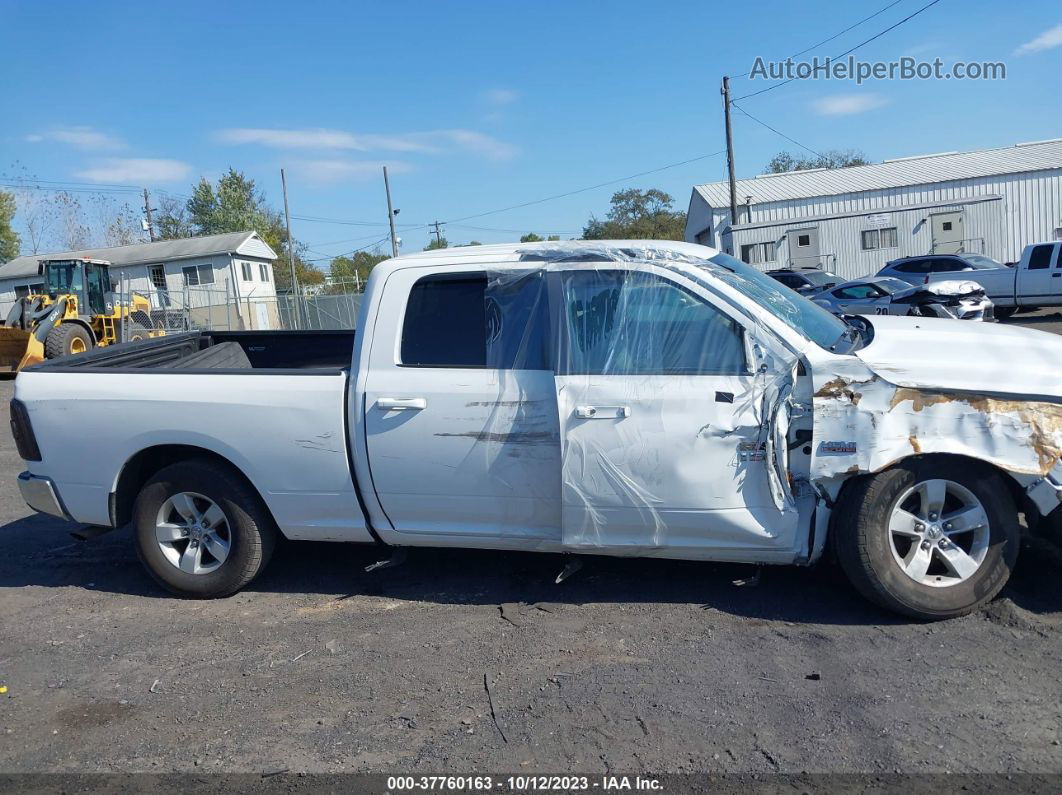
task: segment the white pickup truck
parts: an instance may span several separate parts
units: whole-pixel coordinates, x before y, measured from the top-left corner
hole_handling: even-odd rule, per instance
[[[1012,267],[966,269],[959,275],[952,273],[938,273],[929,275],[927,282],[938,282],[960,278],[965,281],[973,281],[983,286],[988,297],[994,304],[996,317],[1005,319],[1019,309],[1032,309],[1048,306],[1062,306],[1062,241],[1033,244],[1025,247],[1019,262]]]
[[[844,569],[860,592],[888,608],[925,619],[964,614],[993,597],[1006,583],[1019,549],[1019,511],[1031,529],[1054,512],[1062,491],[1062,340],[1044,332],[928,318],[876,317],[845,322],[734,258],[706,247],[683,243],[624,241],[487,246],[422,253],[385,262],[372,271],[355,332],[195,332],[87,352],[25,369],[17,379],[11,410],[13,434],[27,469],[18,479],[25,501],[36,510],[99,527],[132,524],[139,556],[158,583],[183,596],[217,598],[242,588],[265,567],[277,537],[407,547],[465,547],[803,565],[817,561],[829,538]]]

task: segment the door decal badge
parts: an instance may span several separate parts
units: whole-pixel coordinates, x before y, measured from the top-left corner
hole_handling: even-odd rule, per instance
[[[857,443],[854,441],[830,441],[820,442],[817,454],[821,456],[840,456],[855,455],[858,451]]]

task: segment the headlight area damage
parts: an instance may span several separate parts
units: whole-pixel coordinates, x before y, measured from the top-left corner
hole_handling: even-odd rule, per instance
[[[909,291],[893,296],[892,303],[909,305],[913,314],[929,317],[936,317],[969,320],[990,320],[994,318],[994,304],[987,298],[984,288],[978,283],[966,280],[948,280],[918,286]]]
[[[1012,475],[1044,516],[1062,501],[1062,404],[1028,398],[980,393],[900,386],[885,380],[854,360],[847,374],[814,378],[814,420],[817,443],[812,451],[811,478],[836,493],[844,479],[856,474],[875,473],[913,455],[937,453],[961,455],[991,464]]]

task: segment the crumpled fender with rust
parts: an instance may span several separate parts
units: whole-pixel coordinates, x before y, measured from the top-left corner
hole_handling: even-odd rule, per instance
[[[1045,332],[1011,326],[989,325],[934,318],[884,317],[869,318],[874,328],[873,341],[854,356],[833,358],[830,367],[813,367],[815,439],[810,472],[813,481],[822,481],[853,474],[877,472],[913,454],[950,453],[987,461],[1011,473],[1026,487],[1048,480],[1062,484],[1062,337]],[[1041,510],[1054,504],[1049,500],[1040,500]]]

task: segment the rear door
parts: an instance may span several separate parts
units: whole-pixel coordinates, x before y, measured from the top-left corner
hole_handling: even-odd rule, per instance
[[[380,309],[373,331],[363,410],[372,486],[395,535],[385,540],[408,545],[439,543],[439,537],[497,539],[514,546],[530,540],[560,540],[559,437],[553,375],[547,350],[548,310],[542,274],[515,281],[488,298],[486,272],[438,273],[436,269],[407,268],[391,272],[383,292],[394,300]]]
[[[557,397],[562,443],[562,544],[572,549],[624,549],[642,555],[659,551],[679,557],[684,549],[726,557],[724,550],[782,550],[794,547],[796,510],[773,502],[771,475],[773,443],[769,439],[773,374],[754,374],[750,365],[750,338],[739,316],[680,275],[660,269],[626,270],[616,263],[552,273],[551,292],[558,338]]]
[[[1033,247],[1027,262],[1018,266],[1023,269],[1017,274],[1020,303],[1035,306],[1037,301],[1052,303],[1062,299],[1062,262],[1056,262],[1056,252],[1059,247],[1053,244],[1041,244]]]

